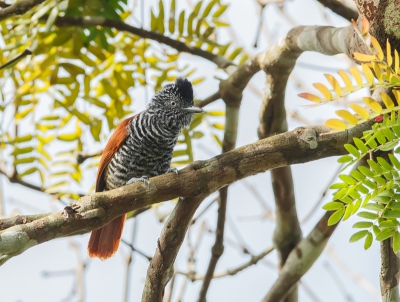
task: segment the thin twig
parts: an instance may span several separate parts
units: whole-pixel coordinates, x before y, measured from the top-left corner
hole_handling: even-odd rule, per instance
[[[110,28],[114,28],[121,31],[125,31],[144,38],[156,41],[169,46],[180,52],[186,52],[201,57],[210,61],[217,65],[218,67],[224,69],[234,64],[231,61],[223,57],[201,49],[201,48],[194,47],[180,41],[155,32],[132,26],[120,20],[113,20],[102,17],[96,17],[86,16],[81,18],[69,17],[58,17],[54,24],[60,27],[80,26],[85,27],[93,27],[100,26]]]
[[[131,245],[130,244],[131,249],[126,260],[126,268],[125,281],[124,298],[124,302],[128,302],[129,298],[129,291],[131,287],[131,272],[133,264],[133,253],[134,251],[138,252],[133,247],[135,243],[136,234],[137,228],[137,218],[133,218],[132,226],[132,230]]]

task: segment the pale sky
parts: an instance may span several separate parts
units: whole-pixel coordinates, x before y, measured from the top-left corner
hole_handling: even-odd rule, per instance
[[[315,300],[300,286],[300,302],[321,301],[325,302],[352,301],[368,302],[378,301],[370,292],[379,293],[379,274],[380,266],[379,245],[376,241],[368,251],[364,251],[362,241],[350,244],[349,239],[353,231],[352,226],[358,217],[353,217],[340,225],[327,245],[335,254],[325,251],[301,282],[315,294]],[[0,301],[77,301],[77,295],[70,297],[74,279],[73,274],[63,274],[46,277],[43,272],[56,273],[76,269],[78,259],[87,260],[86,247],[89,234],[68,239],[60,239],[39,245],[10,260],[1,268],[0,279],[1,288]],[[272,235],[275,224],[271,219],[259,219],[265,211],[243,183],[239,182],[230,187],[227,220],[225,251],[218,264],[216,273],[235,267],[249,260],[250,256],[242,253],[232,242],[239,242],[234,228],[237,228],[250,252],[258,254],[272,244]],[[325,83],[324,73],[333,73],[339,69],[347,70],[351,65],[344,56],[329,57],[314,53],[306,53],[301,56],[288,84],[286,94],[286,109],[294,110],[314,124],[319,124],[334,116],[334,110],[345,107],[334,104],[310,108],[305,100],[298,98],[297,94],[304,91],[313,92],[312,83],[319,81]],[[214,280],[208,294],[208,301],[229,301],[236,302],[261,300],[277,277],[276,256],[274,251],[257,265],[244,270],[235,276]],[[269,5],[263,15],[265,24],[269,32],[271,42],[276,42],[292,27],[298,25],[320,25],[347,26],[347,22],[311,0],[292,0],[285,3],[284,12],[295,23],[291,24],[274,4]],[[120,249],[112,259],[102,262],[97,259],[89,261],[84,277],[85,287],[85,301],[123,301],[125,273],[125,258],[130,250],[122,243]],[[307,215],[329,183],[338,166],[334,157],[318,161],[292,166],[298,212],[300,221]],[[252,47],[258,22],[258,8],[255,1],[231,0],[227,16],[240,43],[253,55],[271,46],[263,33],[260,38],[257,50]],[[1,176],[6,216],[16,211],[26,214],[58,210],[63,207],[59,204],[52,203],[48,196],[9,183]],[[259,97],[247,88],[243,95],[239,127],[237,147],[257,141],[258,113],[261,102]],[[149,255],[153,255],[162,225],[158,221],[153,211],[149,211],[137,218],[136,236],[134,246]],[[216,70],[214,65],[202,59],[182,54],[182,62],[197,68],[196,77],[205,76],[208,80],[194,87],[197,99],[203,99],[217,90],[218,82],[213,76],[226,77],[223,72]],[[140,301],[148,263],[146,259],[134,253],[129,301]],[[273,209],[274,205],[269,172],[245,179],[260,192],[267,206]],[[215,236],[208,232],[203,237],[196,255],[196,270],[198,274],[204,275],[210,256],[210,251]],[[221,152],[209,136],[203,140],[194,142],[195,159],[206,159]],[[182,300],[190,302],[196,300],[202,282],[189,282]],[[146,108],[143,89],[131,89],[134,100],[134,111],[140,111]],[[188,246],[185,240],[176,262],[178,271],[187,271]],[[302,225],[303,235],[307,235],[324,213],[320,206],[308,221]],[[216,203],[204,215],[208,228],[214,230],[216,221]],[[85,179],[78,191],[87,192],[94,182],[95,173],[85,173]],[[251,84],[262,93],[266,76],[260,72],[252,79]],[[134,223],[131,219],[126,223],[123,238],[130,242]],[[192,243],[196,241],[201,223],[197,222],[190,234]],[[157,7],[157,1],[146,1],[145,18],[149,17],[149,6]],[[178,294],[183,280],[183,276],[178,276],[173,298]],[[205,109],[224,109],[223,101],[218,101]],[[232,40],[229,32],[225,30],[219,34],[223,41]],[[171,202],[158,207],[159,212],[166,212],[172,208]],[[289,130],[302,125],[296,120],[289,118]],[[364,287],[353,278],[358,275],[364,278]],[[178,9],[187,6],[189,1],[178,1]],[[198,214],[212,199],[208,198],[199,209]],[[78,245],[78,253],[70,246],[72,242]],[[304,64],[312,64],[319,69],[306,68]],[[300,80],[304,88],[299,89],[295,81]],[[328,202],[331,196],[330,191],[323,202]]]

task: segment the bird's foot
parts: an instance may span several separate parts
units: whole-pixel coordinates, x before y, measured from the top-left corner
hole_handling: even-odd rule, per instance
[[[139,178],[136,178],[134,177],[127,181],[126,184],[127,185],[137,182],[142,182],[146,184],[147,184],[148,188],[150,185],[150,181],[148,179],[150,178],[147,176],[143,176]]]
[[[175,173],[176,175],[180,174],[177,172],[180,171],[176,168],[169,168],[166,173],[166,174],[169,173]]]

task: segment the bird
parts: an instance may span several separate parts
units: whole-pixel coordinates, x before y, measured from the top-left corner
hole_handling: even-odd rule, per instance
[[[147,109],[122,121],[111,136],[102,154],[97,172],[96,183],[96,192],[110,190],[136,182],[143,182],[148,185],[150,177],[172,172],[178,174],[178,169],[171,168],[172,152],[182,130],[190,125],[194,114],[203,112],[202,108],[194,105],[192,83],[185,78],[177,78],[175,82],[168,84],[161,90],[154,95],[149,104]],[[105,260],[113,256],[117,250],[120,242],[126,214],[116,218],[106,225],[92,232],[88,244],[88,250],[89,256]]]

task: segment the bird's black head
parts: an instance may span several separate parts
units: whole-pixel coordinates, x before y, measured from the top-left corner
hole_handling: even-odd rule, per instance
[[[174,84],[168,84],[154,96],[149,106],[150,109],[155,109],[174,112],[175,114],[182,115],[191,115],[195,113],[200,113],[204,111],[200,107],[194,106],[193,97],[193,90],[191,82],[186,79],[178,78]]]

